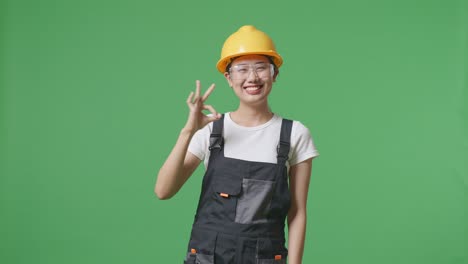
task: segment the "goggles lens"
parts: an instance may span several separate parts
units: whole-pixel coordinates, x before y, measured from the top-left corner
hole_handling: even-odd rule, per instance
[[[265,63],[261,62],[263,63],[249,64],[238,64],[231,67],[229,71],[230,75],[232,79],[247,79],[252,71],[257,76],[260,78],[269,78],[273,76],[274,72],[274,68],[273,64],[269,63]]]

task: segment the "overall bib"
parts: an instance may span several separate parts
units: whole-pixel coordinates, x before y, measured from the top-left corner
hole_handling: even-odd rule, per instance
[[[208,166],[203,179],[202,189],[188,247],[188,251],[184,264],[286,264],[287,250],[285,246],[285,221],[290,205],[290,197],[286,164],[290,147],[290,140],[292,121],[283,119],[277,152],[277,164],[262,162],[255,162],[225,157],[222,133],[224,121],[224,114],[221,119],[214,122],[212,132],[210,136],[210,156]]]

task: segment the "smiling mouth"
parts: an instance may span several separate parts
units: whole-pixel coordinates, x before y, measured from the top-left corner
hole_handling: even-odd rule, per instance
[[[246,93],[250,95],[258,95],[262,93],[262,91],[263,85],[257,84],[255,85],[248,85],[243,87]]]
[[[264,86],[262,85],[248,85],[250,86],[245,86],[244,89],[248,91],[255,91],[260,89]]]

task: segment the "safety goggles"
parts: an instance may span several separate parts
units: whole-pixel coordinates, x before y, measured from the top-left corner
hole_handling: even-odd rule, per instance
[[[262,62],[263,63],[249,64],[239,64],[232,66],[229,70],[229,72],[231,79],[239,80],[240,79],[247,79],[250,75],[251,71],[252,72],[259,78],[263,79],[272,77],[274,73],[274,65],[270,63],[266,63]]]

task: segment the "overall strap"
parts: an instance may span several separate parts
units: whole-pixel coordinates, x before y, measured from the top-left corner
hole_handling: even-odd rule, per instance
[[[217,148],[220,150],[223,147],[224,143],[222,135],[224,122],[224,114],[222,114],[221,118],[213,122],[213,128],[210,137],[210,144],[209,149],[210,151]]]
[[[288,157],[290,149],[290,142],[292,126],[292,121],[287,119],[283,119],[282,121],[280,139],[277,149],[278,154],[277,157],[277,164],[282,165],[284,165],[288,159]]]

